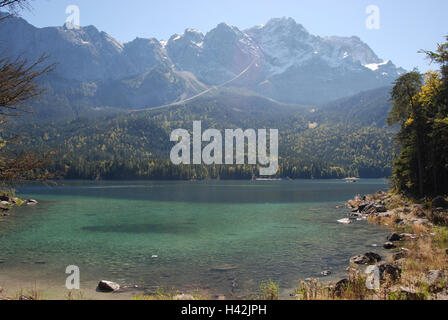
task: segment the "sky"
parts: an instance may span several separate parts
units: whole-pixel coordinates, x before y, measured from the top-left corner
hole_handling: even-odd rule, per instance
[[[22,17],[37,27],[62,26],[69,16],[66,12],[67,6],[76,5],[79,9],[79,21],[81,26],[93,25],[122,42],[130,41],[137,37],[154,38],[166,41],[172,34],[181,33],[187,28],[194,28],[206,33],[222,22],[235,26],[242,30],[253,26],[263,24],[273,17],[291,17],[313,34],[321,36],[358,36],[372,48],[379,57],[385,60],[391,60],[397,65],[409,70],[417,67],[422,71],[436,68],[418,51],[422,49],[434,50],[437,43],[444,42],[444,36],[448,35],[447,0],[276,0],[97,0],[32,0],[32,9],[21,12]],[[365,12],[369,6],[376,6],[375,11]],[[370,27],[365,24],[368,19]]]

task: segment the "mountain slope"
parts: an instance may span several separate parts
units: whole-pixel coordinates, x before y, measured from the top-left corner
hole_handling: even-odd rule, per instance
[[[11,136],[20,131],[24,138],[19,145],[12,147],[15,153],[24,149],[40,151],[54,149],[59,151],[54,166],[48,169],[61,171],[68,178],[138,179],[149,178],[159,179],[222,178],[249,178],[258,172],[255,167],[248,166],[238,167],[226,166],[220,168],[205,166],[178,167],[170,164],[169,154],[173,144],[169,138],[171,131],[180,127],[191,131],[194,120],[201,120],[203,129],[214,128],[221,130],[229,128],[255,129],[264,128],[279,129],[280,175],[284,177],[301,178],[323,177],[330,178],[358,175],[365,177],[383,177],[388,175],[393,154],[393,143],[394,129],[377,126],[387,115],[377,113],[378,118],[371,119],[369,114],[357,111],[363,105],[386,105],[388,100],[375,92],[364,93],[343,101],[338,101],[321,108],[316,113],[311,107],[280,103],[240,88],[222,88],[184,104],[168,106],[166,108],[132,112],[66,121],[55,121],[23,124],[18,117],[10,128]],[[356,114],[358,121],[338,121],[348,114]],[[318,126],[310,126],[315,120]]]
[[[362,92],[353,96],[340,99],[319,107],[319,109],[315,114],[315,120],[318,122],[329,122],[335,124],[356,124],[360,126],[367,126],[384,127],[387,125],[386,120],[391,107],[390,96],[391,87],[384,87]]]

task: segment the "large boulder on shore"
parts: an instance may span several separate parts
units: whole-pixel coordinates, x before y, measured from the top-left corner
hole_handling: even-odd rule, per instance
[[[432,208],[448,208],[448,201],[446,201],[444,197],[440,196],[437,197],[433,199],[431,204],[432,206]]]
[[[355,256],[350,259],[350,263],[362,265],[369,264],[373,264],[378,262],[382,260],[381,256],[377,254],[372,252],[369,252],[367,253]]]
[[[383,248],[388,250],[393,249],[397,248],[396,247],[396,245],[392,242],[387,242],[383,244]]]
[[[120,290],[120,285],[111,281],[101,280],[98,285],[98,290],[102,292],[112,292]]]
[[[387,240],[391,242],[400,241],[402,240],[402,238],[399,234],[395,233],[390,234],[387,238]]]
[[[380,276],[381,280],[386,280],[386,278],[390,278],[391,280],[396,281],[401,277],[401,268],[393,264],[383,264],[379,266]]]

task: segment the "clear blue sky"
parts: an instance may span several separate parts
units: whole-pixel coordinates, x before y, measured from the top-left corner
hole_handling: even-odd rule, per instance
[[[268,0],[128,0],[124,1],[112,0],[32,0],[33,9],[22,13],[23,17],[37,27],[63,25],[67,16],[65,10],[68,5],[77,5],[80,9],[80,22],[82,26],[93,25],[123,42],[127,42],[137,37],[154,37],[160,39],[168,39],[172,34],[181,33],[188,27],[196,28],[205,33],[222,21],[242,29],[264,23],[272,17],[292,17],[312,33],[320,36],[333,35],[347,36],[356,35],[368,44],[382,59],[390,59],[396,64],[409,70],[416,66],[422,71],[426,71],[429,67],[423,55],[416,53],[421,49],[435,49],[437,43],[443,41],[448,32],[448,0],[442,0]],[[366,9],[368,5],[376,5],[380,10],[380,30],[368,30],[364,24],[367,18]]]

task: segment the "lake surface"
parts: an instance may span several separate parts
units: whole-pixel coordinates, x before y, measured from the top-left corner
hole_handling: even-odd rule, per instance
[[[0,218],[0,276],[10,275],[27,281],[37,280],[46,287],[64,288],[66,276],[65,270],[68,265],[79,266],[81,273],[81,289],[103,279],[115,281],[123,285],[136,285],[149,292],[158,287],[174,287],[181,290],[204,289],[213,294],[243,296],[255,290],[262,281],[271,279],[281,283],[282,288],[296,287],[300,278],[319,277],[322,270],[331,270],[336,277],[343,276],[351,256],[371,250],[382,253],[380,249],[372,248],[372,244],[382,244],[387,233],[385,229],[362,222],[346,225],[338,224],[337,220],[346,217],[348,209],[338,207],[357,194],[365,194],[387,189],[386,180],[364,180],[351,184],[334,180],[298,181],[224,181],[202,182],[64,182],[58,187],[32,186],[18,188],[19,196],[37,199],[41,204],[15,211],[10,217]]]

